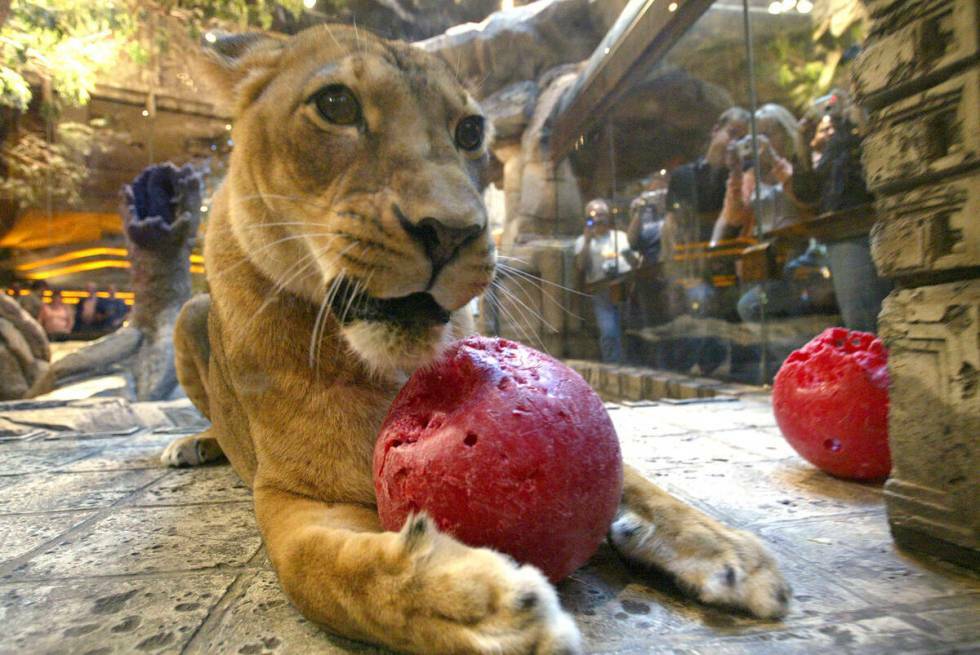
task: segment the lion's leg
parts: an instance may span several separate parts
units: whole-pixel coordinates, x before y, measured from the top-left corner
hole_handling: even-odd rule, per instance
[[[667,572],[687,591],[703,602],[741,608],[759,617],[770,618],[783,616],[788,610],[790,590],[773,559],[754,535],[727,527],[671,496],[647,480],[635,469],[627,465],[624,469],[624,492],[619,514],[610,529],[609,540],[623,556]]]
[[[208,318],[210,307],[210,295],[200,294],[191,298],[182,308],[174,327],[175,362],[179,382],[197,409],[210,418],[208,383],[210,348],[208,333]],[[161,455],[163,465],[175,467],[195,466],[222,459],[224,455],[210,428],[198,434],[179,438],[170,443]]]
[[[178,380],[190,400],[201,413],[210,419],[210,407],[208,386],[210,349],[208,329],[208,319],[210,308],[210,296],[206,294],[198,294],[191,298],[182,308],[174,327],[175,362]]]
[[[410,518],[401,532],[381,532],[375,508],[351,504],[330,504],[265,486],[259,477],[255,487],[256,512],[266,548],[287,595],[307,618],[349,638],[383,644],[401,652],[420,653],[573,655],[580,652],[578,629],[561,609],[555,591],[537,569],[517,564],[491,550],[470,548],[441,533],[424,515]]]
[[[178,467],[196,466],[224,459],[224,454],[221,449],[216,438],[210,435],[210,429],[197,434],[178,438],[173,441],[166,447],[161,455],[161,461],[165,466]]]

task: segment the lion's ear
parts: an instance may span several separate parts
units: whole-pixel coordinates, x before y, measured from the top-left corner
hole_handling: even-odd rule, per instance
[[[284,41],[279,38],[259,33],[228,34],[223,36],[210,31],[203,41],[204,56],[199,59],[198,68],[201,75],[217,94],[220,104],[236,115],[257,97],[274,73],[283,49]]]

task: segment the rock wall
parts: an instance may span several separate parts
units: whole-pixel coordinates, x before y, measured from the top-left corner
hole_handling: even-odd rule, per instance
[[[940,0],[929,3],[906,3],[893,0],[867,2],[873,22],[866,49],[856,65],[855,89],[870,112],[870,134],[865,142],[864,162],[870,187],[877,194],[879,221],[872,232],[872,250],[878,270],[897,281],[899,286],[884,303],[879,330],[889,348],[890,396],[889,431],[894,467],[885,491],[891,531],[899,544],[976,565],[980,562],[980,442],[980,228],[980,30],[980,5],[974,0]]]
[[[49,362],[51,355],[47,338],[42,328],[13,298],[4,294],[0,296],[0,400],[14,400],[31,397],[50,390],[51,380],[49,373]]]

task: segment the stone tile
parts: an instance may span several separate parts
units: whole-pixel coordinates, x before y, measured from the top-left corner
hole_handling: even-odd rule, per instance
[[[559,584],[558,589],[563,607],[574,615],[587,643],[587,651],[591,652],[601,645],[614,645],[647,633],[665,633],[698,628],[701,608],[684,601],[674,586],[664,578],[651,578],[642,571],[630,568],[604,543],[596,555],[585,565]]]
[[[907,622],[945,642],[963,645],[965,653],[972,647],[972,652],[980,652],[980,588],[977,593],[969,597],[962,599],[962,603],[941,608],[935,607],[916,608],[915,611],[903,612],[902,618]]]
[[[33,557],[6,578],[55,578],[115,575],[169,571],[187,571],[217,567],[243,567],[258,549],[261,541],[250,503],[224,503],[224,504],[163,507],[127,507],[115,509],[82,532],[74,534],[54,547]]]
[[[135,579],[92,580],[24,585],[0,585],[0,619],[4,626],[0,639],[0,652],[49,654],[78,653],[178,653],[234,579],[233,574],[207,574]]]
[[[188,654],[239,653],[244,655],[306,653],[321,653],[325,655],[338,655],[346,653],[386,655],[387,650],[351,641],[331,635],[302,617],[284,595],[274,573],[270,571],[261,571],[247,581],[217,618],[209,622],[184,652]]]
[[[878,605],[901,603],[916,603],[935,598],[964,595],[972,590],[980,595],[980,577],[965,570],[924,557],[914,557],[897,549],[890,536],[886,517],[883,512],[842,518],[812,519],[762,526],[758,532],[787,557],[817,570],[827,577],[836,580],[850,592]]]
[[[627,407],[616,404],[616,410],[608,412],[621,441],[640,438],[677,435],[691,431],[690,427],[681,427],[661,420],[662,413],[660,405],[645,407]]]
[[[162,472],[165,470],[160,460],[162,450],[158,445],[150,444],[131,446],[126,442],[114,448],[109,448],[87,455],[68,464],[56,468],[57,472],[83,472],[146,469],[158,469]]]
[[[757,460],[795,459],[802,462],[800,457],[784,438],[778,428],[755,427],[755,428],[727,430],[710,433],[712,439],[754,455]]]
[[[186,427],[175,427],[171,428],[163,428],[148,432],[141,433],[133,436],[126,444],[131,447],[154,446],[160,449],[161,453],[170,443],[176,439],[195,434],[200,430],[187,429]]]
[[[70,529],[92,515],[94,511],[78,511],[80,512],[48,513],[40,515],[16,515],[0,516],[0,566],[29,552]]]
[[[745,634],[727,634],[708,639],[692,635],[672,636],[649,645],[642,650],[624,651],[637,653],[670,654],[710,653],[714,655],[757,655],[761,653],[787,655],[812,655],[816,653],[852,653],[890,655],[928,652],[937,648],[950,648],[947,644],[898,617],[886,615],[859,617],[837,616],[834,621],[812,623],[804,626],[775,626],[763,631],[752,631]]]
[[[736,525],[767,523],[778,520],[826,515],[880,511],[884,505],[880,486],[860,484],[835,479],[804,463],[794,460],[763,461],[754,462],[693,462],[673,468],[660,468],[642,461],[638,467],[666,490],[700,507],[712,515]]]
[[[620,444],[624,460],[633,465],[653,469],[671,469],[682,466],[694,466],[704,463],[754,460],[758,457],[701,433],[640,438],[620,438]]]
[[[775,420],[769,404],[751,404],[732,402],[709,402],[674,405],[661,402],[649,407],[630,407],[627,411],[611,412],[610,415],[620,437],[673,435],[695,431],[709,434],[716,431],[741,430],[756,428],[775,428]]]
[[[251,501],[251,492],[229,465],[215,465],[192,469],[172,469],[161,479],[133,498],[129,504],[144,506],[180,504]]]
[[[130,410],[128,402],[118,398],[102,399],[95,398],[64,402],[54,401],[7,403],[2,411],[6,418],[24,425],[56,431],[75,432],[101,432],[120,429],[127,429],[141,424],[137,415]]]
[[[0,514],[36,512],[107,507],[165,474],[162,470],[126,470],[118,471],[64,473],[38,473],[11,478],[15,482],[0,489]]]
[[[159,469],[158,454],[174,437],[195,432],[201,423],[185,401],[129,405],[140,425],[155,427],[129,435],[93,438],[61,432],[54,440],[0,441],[0,557],[8,556],[0,586],[0,652],[55,653],[171,652],[204,653],[384,653],[376,648],[333,637],[305,621],[286,600],[261,548],[248,491],[227,465],[181,470]],[[881,487],[845,482],[826,476],[799,459],[780,436],[767,402],[749,401],[684,405],[617,406],[610,410],[627,458],[667,490],[727,522],[753,530],[769,545],[795,592],[790,615],[782,622],[760,621],[689,601],[664,576],[624,564],[605,544],[594,559],[558,587],[562,602],[576,617],[590,653],[644,655],[651,653],[939,653],[980,651],[980,580],[962,570],[909,557],[893,548],[884,519]],[[18,411],[59,414],[67,405],[17,404]],[[124,405],[109,405],[110,413],[118,416]],[[73,530],[87,518],[93,523]]]
[[[12,443],[0,444],[0,461],[2,465],[0,476],[20,475],[39,472],[54,469],[97,452],[101,446],[90,444],[73,443],[69,445],[51,446],[43,442],[29,442],[25,443]]]

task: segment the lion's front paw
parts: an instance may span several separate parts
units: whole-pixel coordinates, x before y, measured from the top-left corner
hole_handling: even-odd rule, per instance
[[[693,522],[675,534],[666,534],[633,512],[623,511],[610,528],[609,537],[614,546],[627,558],[664,570],[673,576],[680,586],[705,603],[729,606],[745,610],[760,618],[776,618],[784,616],[788,610],[791,592],[772,558],[758,539],[749,533],[724,527],[713,522]]]
[[[177,438],[166,447],[161,455],[161,461],[164,466],[180,468],[200,465],[221,459],[223,454],[215,438],[206,435],[206,433]]]
[[[413,649],[420,652],[534,655],[572,655],[582,652],[579,632],[572,619],[562,610],[555,590],[535,567],[518,565],[508,558],[491,550],[470,548],[439,532],[429,519],[421,515],[408,519],[399,537],[412,562],[407,612],[413,617]]]

